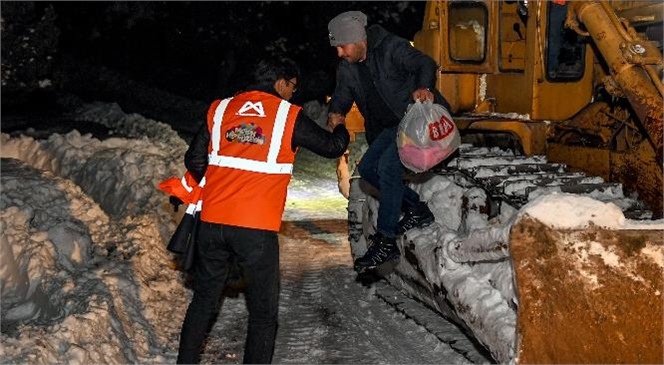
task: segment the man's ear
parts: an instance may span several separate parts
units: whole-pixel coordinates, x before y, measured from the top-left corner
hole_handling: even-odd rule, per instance
[[[274,84],[274,87],[275,91],[281,95],[282,94],[285,87],[286,87],[286,83],[285,79],[281,78],[277,80],[276,80]]]
[[[286,80],[287,79],[282,78],[275,81],[274,87],[275,91],[279,94],[281,98],[286,99],[287,94],[286,93],[287,88],[288,84]]]

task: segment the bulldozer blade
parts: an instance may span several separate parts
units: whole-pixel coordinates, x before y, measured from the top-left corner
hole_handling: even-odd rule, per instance
[[[662,306],[664,240],[661,230],[623,230],[607,229],[594,226],[582,230],[554,229],[526,215],[512,227],[510,235],[510,250],[512,255],[518,301],[516,362],[525,364],[544,363],[640,363],[664,363],[663,334],[663,310]]]

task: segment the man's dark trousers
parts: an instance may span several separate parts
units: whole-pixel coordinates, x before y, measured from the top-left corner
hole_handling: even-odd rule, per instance
[[[230,272],[231,263],[234,256],[244,276],[246,301],[249,316],[243,363],[269,364],[272,359],[277,326],[279,289],[279,258],[278,237],[276,232],[201,222],[197,239],[197,253],[192,270],[194,295],[187,311],[181,333],[177,364],[196,363],[200,362],[200,351],[208,330],[210,321],[217,313],[220,296]]]
[[[400,159],[396,142],[398,126],[385,129],[379,133],[361,159],[357,169],[364,180],[379,190],[380,194],[377,222],[377,230],[387,237],[395,237],[402,206],[402,200],[405,207],[414,207],[420,202],[419,195],[413,190],[405,185],[403,181],[405,169]]]

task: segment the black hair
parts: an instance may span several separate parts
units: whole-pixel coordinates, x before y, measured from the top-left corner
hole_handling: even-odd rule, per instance
[[[292,59],[284,57],[279,57],[272,59],[265,59],[258,61],[252,74],[253,81],[252,83],[257,86],[269,87],[273,86],[276,81],[280,79],[290,80],[299,76],[299,69],[296,64]]]

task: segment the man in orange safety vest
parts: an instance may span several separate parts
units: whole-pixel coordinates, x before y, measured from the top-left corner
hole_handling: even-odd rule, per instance
[[[259,61],[253,72],[253,84],[245,91],[223,100],[214,100],[209,109],[206,121],[192,141],[185,155],[185,167],[197,182],[205,178],[201,193],[201,210],[192,271],[194,296],[188,308],[181,333],[177,363],[198,363],[209,322],[215,316],[219,299],[229,274],[229,264],[234,261],[240,267],[245,285],[245,297],[249,315],[243,363],[271,363],[277,326],[279,275],[279,259],[278,236],[296,152],[301,146],[327,158],[338,158],[346,151],[350,138],[341,118],[331,123],[327,131],[303,114],[302,108],[288,102],[297,88],[299,70],[294,62],[284,58]]]

